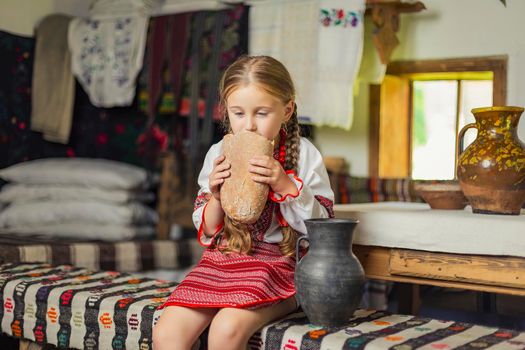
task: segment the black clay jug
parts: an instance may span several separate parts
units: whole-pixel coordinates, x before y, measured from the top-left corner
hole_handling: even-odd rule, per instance
[[[296,250],[297,264],[295,274],[295,286],[297,293],[296,297],[311,324],[326,327],[337,327],[344,326],[352,316],[362,298],[365,279],[364,271],[359,261],[352,251],[352,242],[354,230],[359,220],[343,219],[311,219],[305,221],[308,237],[300,237],[297,243]],[[307,239],[309,245],[307,254],[300,260],[300,242]]]

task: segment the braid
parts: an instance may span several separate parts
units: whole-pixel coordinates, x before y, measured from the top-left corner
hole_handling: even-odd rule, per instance
[[[292,170],[297,171],[300,149],[299,150],[300,142],[300,128],[297,117],[297,106],[294,102],[294,110],[290,119],[286,124],[287,134],[285,145],[286,147],[285,170]],[[293,256],[295,253],[297,238],[297,234],[290,226],[282,227],[283,240],[279,244],[281,253],[285,256]]]
[[[294,102],[294,110],[291,117],[286,124],[287,136],[285,145],[286,149],[285,169],[297,171],[298,160],[299,156],[300,132],[300,128],[297,117],[297,106]]]

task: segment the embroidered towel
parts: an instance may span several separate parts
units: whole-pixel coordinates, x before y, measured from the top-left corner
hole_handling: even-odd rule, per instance
[[[69,140],[72,122],[73,107],[75,92],[75,84],[74,77],[71,71],[71,59],[67,42],[67,32],[71,18],[64,15],[50,15],[42,20],[36,30],[36,38],[35,59],[33,69],[32,92],[31,130],[42,132],[45,140],[67,144]]]
[[[353,118],[353,87],[361,61],[363,45],[365,0],[320,0],[320,9],[318,45],[318,56],[316,92],[317,99],[316,104],[316,113],[313,117],[314,123],[318,118],[323,124],[350,129]]]
[[[142,67],[148,22],[148,1],[105,0],[95,3],[89,18],[77,18],[70,22],[68,39],[72,57],[72,70],[94,105],[100,107],[126,106],[132,103],[135,93],[135,81],[138,73]],[[118,13],[106,12],[113,6],[119,5],[126,2],[127,7],[120,7]]]
[[[286,1],[269,0],[265,1],[253,1],[250,16],[249,50],[251,55],[268,55],[280,60],[287,68],[295,82],[299,117],[301,121],[318,125],[327,125],[349,129],[352,123],[353,109],[353,87],[361,60],[363,43],[363,17],[365,9],[365,0],[294,0]]]

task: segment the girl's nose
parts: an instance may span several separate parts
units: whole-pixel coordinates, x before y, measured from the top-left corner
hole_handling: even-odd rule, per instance
[[[257,128],[256,125],[254,118],[251,116],[246,118],[245,129],[245,130],[250,131],[256,131]]]

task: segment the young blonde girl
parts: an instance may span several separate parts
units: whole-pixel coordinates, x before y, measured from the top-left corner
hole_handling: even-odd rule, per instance
[[[230,176],[230,165],[221,152],[222,141],[212,146],[206,156],[198,181],[201,187],[195,203],[193,219],[198,231],[199,242],[207,247],[199,263],[178,286],[162,307],[165,308],[153,331],[153,345],[155,350],[172,349],[190,349],[204,329],[209,326],[208,345],[209,350],[245,349],[250,336],[267,323],[284,316],[297,308],[293,278],[295,266],[294,250],[298,235],[307,234],[303,220],[312,218],[331,217],[334,197],[320,153],[308,140],[300,137],[294,87],[288,71],[279,61],[267,56],[244,56],[233,63],[225,72],[220,83],[220,102],[226,130],[234,134],[246,130],[255,132],[275,142],[274,157],[259,156],[251,159],[249,170],[254,181],[268,184],[270,192],[264,211],[256,223],[244,225],[231,221],[224,213],[221,206],[220,188],[225,179]]]

